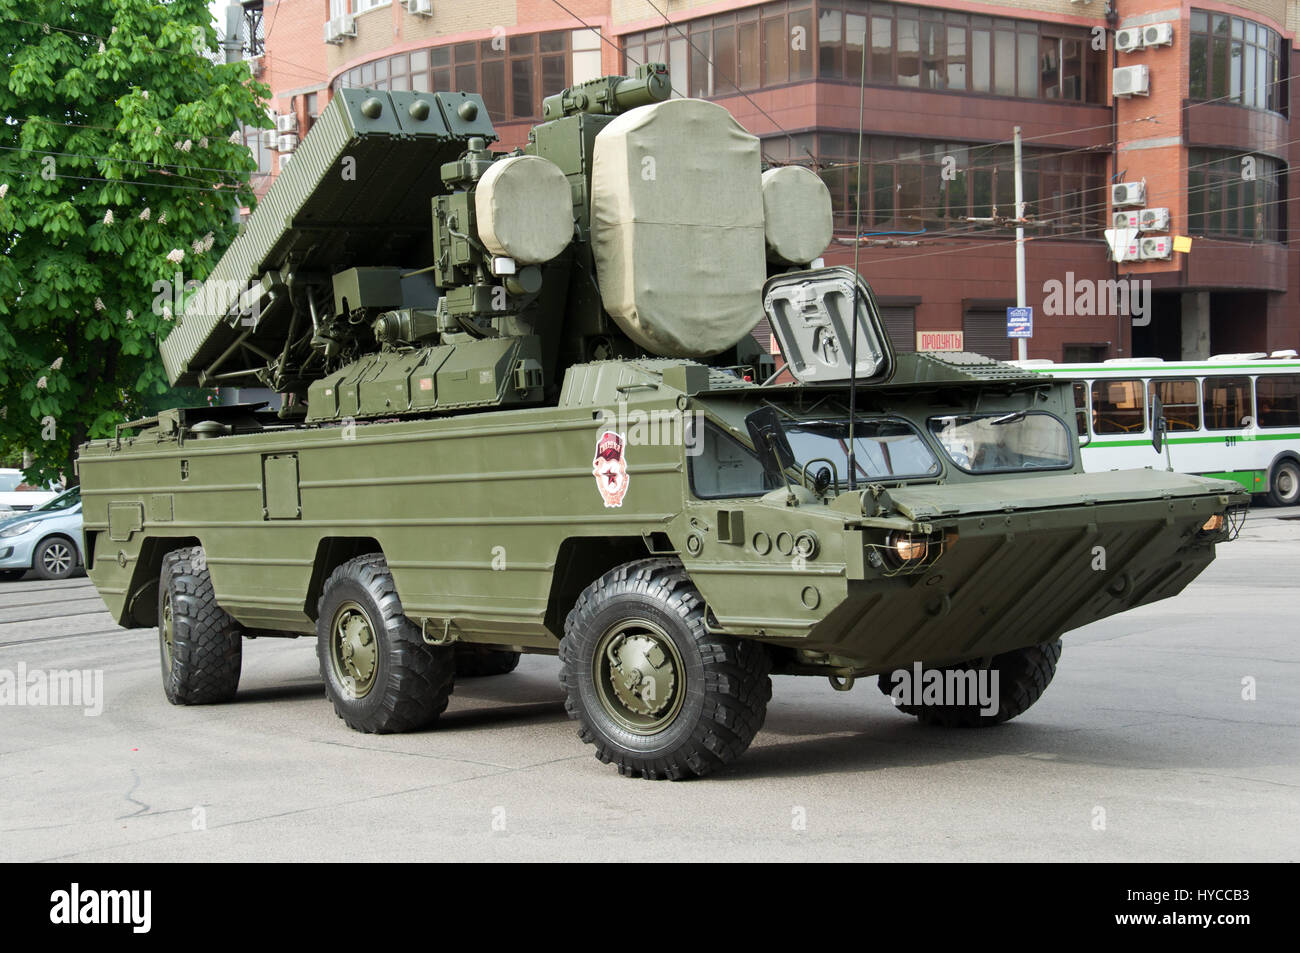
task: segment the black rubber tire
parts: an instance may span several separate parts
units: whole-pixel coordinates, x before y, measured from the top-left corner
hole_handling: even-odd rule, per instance
[[[418,627],[406,617],[382,552],[357,557],[336,568],[326,581],[317,606],[317,652],[321,675],[335,712],[351,729],[367,733],[389,733],[413,731],[432,726],[447,706],[454,687],[455,659],[451,646],[433,646],[425,643]],[[346,600],[357,604],[368,617],[378,647],[374,684],[364,696],[357,698],[336,671],[330,657],[330,630],[336,611]]]
[[[949,728],[989,727],[1003,723],[1022,714],[1040,698],[1052,680],[1062,651],[1062,642],[1058,641],[1015,650],[993,657],[986,667],[998,670],[999,697],[997,710],[991,715],[983,714],[979,705],[898,705],[896,710],[917,717],[923,724]],[[890,695],[895,683],[889,672],[879,676],[878,685],[883,694]],[[958,665],[944,667],[941,671],[985,668],[984,660],[972,660]]]
[[[242,667],[242,627],[218,605],[201,547],[188,547],[169,552],[163,557],[159,585],[158,611],[159,643],[164,692],[169,702],[176,705],[216,704],[230,701],[236,695]],[[163,636],[164,609],[169,603],[172,611],[173,640],[170,665]]]
[[[748,747],[763,724],[771,691],[770,655],[762,644],[707,632],[704,601],[678,560],[659,558],[628,563],[608,572],[582,592],[566,620],[564,637],[560,643],[561,675],[569,717],[579,722],[578,736],[592,746],[599,761],[615,764],[623,776],[659,780],[703,776],[737,759]],[[658,732],[646,736],[629,731],[608,715],[597,695],[593,665],[597,644],[610,627],[629,618],[651,620],[670,638],[681,657],[685,692],[679,712]]]
[[[455,644],[455,654],[456,678],[471,678],[497,676],[511,673],[518,667],[521,653],[515,651],[494,649],[483,646],[470,644]]]
[[[70,578],[75,572],[79,564],[76,547],[70,540],[61,536],[53,536],[39,543],[33,555],[33,570],[38,578],[46,580],[60,580]],[[62,556],[60,563],[67,567],[63,569],[51,568],[56,558]]]
[[[1267,496],[1270,505],[1280,507],[1296,506],[1300,501],[1300,464],[1288,458],[1278,461],[1271,471]],[[1289,487],[1289,492],[1281,492],[1280,483],[1287,483]]]
[[[6,569],[0,571],[0,582],[8,582],[17,581],[23,578],[26,574],[28,570],[24,569]]]

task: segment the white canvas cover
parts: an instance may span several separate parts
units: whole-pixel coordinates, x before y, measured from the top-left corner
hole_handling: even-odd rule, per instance
[[[630,110],[613,121],[596,137],[592,181],[592,244],[603,305],[632,340],[656,355],[698,358],[725,350],[751,331],[762,314],[762,289],[767,275],[760,141],[739,125],[725,108],[702,100],[678,99]]]
[[[573,202],[568,181],[561,169],[548,159],[536,156],[517,156],[497,161],[484,173],[476,189],[475,206],[479,236],[485,246],[495,255],[511,258],[522,264],[539,264],[547,262],[561,254],[574,236]]]
[[[830,243],[833,235],[832,201],[829,190],[821,178],[807,169],[795,165],[770,169],[764,173],[762,181],[767,247],[769,255],[774,260],[792,265],[806,265],[821,255]]]

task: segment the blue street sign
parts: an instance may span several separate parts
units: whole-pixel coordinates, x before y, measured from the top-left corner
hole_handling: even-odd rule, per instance
[[[1007,337],[1012,338],[1033,338],[1033,307],[1008,307],[1006,311],[1007,321]]]

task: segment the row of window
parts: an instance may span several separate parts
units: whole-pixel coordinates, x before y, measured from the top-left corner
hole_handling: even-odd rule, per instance
[[[863,227],[872,232],[910,232],[955,226],[975,228],[966,218],[1014,217],[1014,160],[1012,147],[872,136],[864,139],[861,184],[857,172],[857,139],[850,134],[806,134],[765,138],[762,149],[770,161],[813,162],[831,192],[837,229],[852,229],[857,221],[857,203],[860,188]],[[1026,213],[1044,224],[1034,234],[1078,235],[1104,226],[1105,156],[1075,153],[1062,155],[1046,150],[1025,149],[1023,158]]]
[[[600,35],[592,30],[578,30],[504,36],[401,53],[362,64],[335,78],[333,89],[354,87],[397,90],[477,92],[482,96],[493,122],[537,120],[540,116],[541,100],[570,86],[601,75]]]
[[[625,36],[625,52],[629,69],[644,62],[667,62],[675,88],[680,94],[706,98],[812,79],[860,82],[865,69],[868,83],[909,88],[967,91],[1007,96],[1103,103],[1106,92],[1106,51],[1094,49],[1086,28],[984,16],[863,0],[783,0],[738,12],[723,14]]]
[[[1281,163],[1269,157],[1222,150],[1190,149],[1188,153],[1188,228],[1190,234],[1265,241],[1280,241],[1285,224],[1284,204],[1281,200]]]
[[[1225,375],[1202,378],[1170,378],[1145,381],[1138,379],[1093,380],[1090,388],[1092,433],[1098,435],[1136,434],[1148,429],[1147,410],[1155,396],[1160,398],[1170,432],[1239,430],[1253,422],[1262,429],[1293,428],[1300,426],[1300,375],[1261,375],[1254,381],[1247,375]],[[1074,385],[1077,430],[1080,435],[1088,434],[1087,386],[1083,381]]]
[[[1197,10],[1191,13],[1189,97],[1194,100],[1223,100],[1254,108],[1284,112],[1286,107],[1284,76],[1283,40],[1277,32],[1263,25],[1237,17]]]

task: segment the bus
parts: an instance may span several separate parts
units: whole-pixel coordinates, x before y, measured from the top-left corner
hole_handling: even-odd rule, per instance
[[[1217,355],[1201,361],[1167,361],[1157,358],[1112,359],[1096,364],[1059,364],[1046,360],[1013,362],[1025,369],[1074,382],[1077,427],[1085,470],[1094,471],[1149,467],[1166,468],[1166,452],[1157,453],[1153,447],[1151,409],[1157,396],[1162,403],[1165,422],[1168,464],[1180,472],[1232,480],[1279,507],[1300,503],[1300,361],[1292,352]]]

